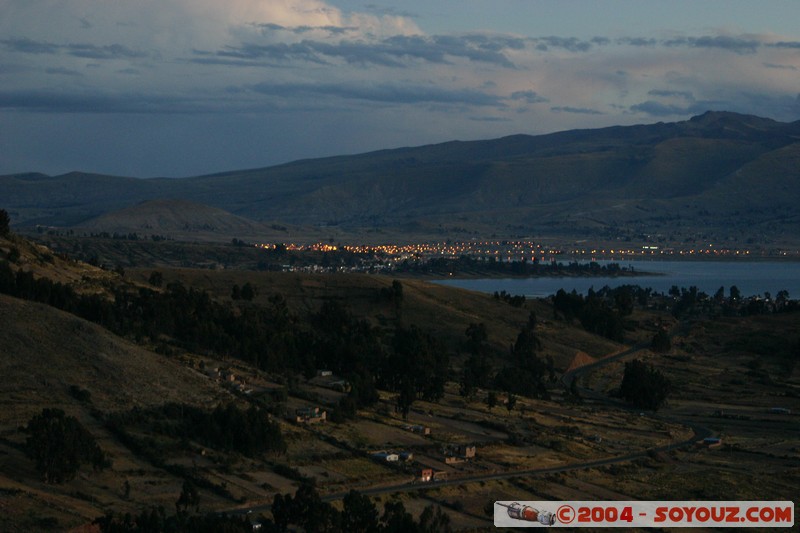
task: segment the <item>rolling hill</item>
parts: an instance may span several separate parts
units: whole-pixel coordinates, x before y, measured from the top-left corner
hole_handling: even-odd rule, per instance
[[[0,196],[16,225],[78,226],[101,214],[156,198],[179,198],[219,208],[249,219],[315,227],[336,227],[351,231],[380,227],[408,235],[453,234],[554,234],[577,235],[627,232],[690,235],[699,231],[716,232],[732,240],[750,237],[781,239],[800,233],[797,205],[800,195],[800,122],[789,123],[726,112],[709,112],[683,122],[569,131],[539,136],[517,135],[493,140],[449,143],[303,161],[267,168],[180,179],[137,179],[74,173],[52,177],[33,174],[0,177]]]
[[[136,205],[108,212],[79,224],[76,229],[88,232],[104,232],[125,234],[134,233],[145,235],[163,235],[184,240],[217,240],[222,237],[252,238],[256,236],[268,239],[287,237],[287,228],[281,226],[280,229],[229,213],[221,209],[185,200],[157,199],[142,202]]]

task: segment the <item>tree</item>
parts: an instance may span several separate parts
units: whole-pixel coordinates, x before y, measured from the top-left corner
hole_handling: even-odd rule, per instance
[[[658,353],[663,353],[668,352],[671,348],[671,341],[668,333],[662,329],[659,329],[657,333],[653,337],[651,343],[651,350]]]
[[[402,502],[394,500],[385,502],[383,515],[380,520],[383,524],[382,531],[385,533],[404,533],[416,531],[416,525],[412,516],[406,511]]]
[[[636,359],[625,364],[624,376],[620,388],[620,395],[627,401],[637,407],[656,410],[663,405],[671,389],[671,385],[669,381],[662,373],[651,366],[645,364],[642,360]]]
[[[634,300],[633,295],[630,289],[626,287],[623,287],[616,291],[615,298],[615,305],[621,316],[628,316],[632,314],[634,306]]]
[[[731,301],[737,301],[740,299],[741,295],[740,291],[736,285],[732,285],[729,290],[729,293]]]
[[[430,505],[423,510],[420,516],[418,531],[422,533],[448,533],[452,531],[449,515],[442,511],[441,507]]]
[[[497,394],[494,390],[490,390],[488,393],[487,398],[487,406],[490,410],[494,408],[497,404],[498,398],[497,399]]]
[[[363,495],[353,489],[343,498],[343,506],[341,522],[342,530],[351,533],[366,533],[377,532],[377,518],[378,512],[374,504],[369,497]]]
[[[465,361],[461,386],[461,395],[469,397],[473,395],[475,387],[486,387],[489,383],[490,379],[491,367],[487,357],[487,352],[489,351],[487,330],[484,324],[471,323],[468,327],[465,332],[467,339],[464,346],[470,355]]]
[[[41,472],[46,483],[60,483],[72,479],[82,463],[90,463],[95,469],[102,469],[109,466],[109,462],[91,434],[85,429],[75,417],[67,416],[61,409],[45,409],[30,420],[25,430],[29,434],[25,446],[25,454],[36,462],[36,468]]]
[[[163,274],[159,271],[153,271],[149,277],[149,282],[151,286],[157,287],[161,287],[163,283]]]
[[[714,296],[714,300],[717,302],[721,302],[724,300],[724,296],[725,290],[724,286],[720,286],[718,290],[715,292]]]
[[[506,403],[506,407],[509,413],[513,410],[516,405],[517,401],[516,397],[512,392],[508,392],[507,400]]]
[[[10,218],[6,210],[0,208],[0,237],[6,237],[10,232]]]
[[[176,502],[176,510],[179,510],[182,506],[184,513],[190,507],[198,508],[200,499],[197,489],[191,481],[185,479],[179,498]]]
[[[401,304],[403,299],[403,287],[401,282],[397,280],[393,280],[392,285],[392,300],[398,308]]]
[[[255,295],[255,290],[253,286],[248,282],[241,288],[240,295],[241,299],[247,301],[252,301]]]

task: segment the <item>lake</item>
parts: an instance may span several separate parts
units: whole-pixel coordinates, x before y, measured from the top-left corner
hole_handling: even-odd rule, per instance
[[[504,291],[513,295],[524,295],[528,297],[544,297],[554,294],[562,288],[569,292],[574,290],[585,295],[589,288],[599,289],[606,285],[613,287],[628,284],[650,287],[656,291],[665,293],[674,285],[687,288],[694,286],[711,296],[723,285],[727,296],[730,285],[736,285],[744,296],[762,295],[767,291],[774,297],[780,290],[788,290],[790,298],[800,298],[800,262],[771,262],[675,261],[630,261],[618,262],[622,267],[633,266],[636,271],[644,271],[659,274],[651,276],[619,277],[554,277],[440,280],[435,283],[489,293]],[[609,261],[597,261],[602,265]]]

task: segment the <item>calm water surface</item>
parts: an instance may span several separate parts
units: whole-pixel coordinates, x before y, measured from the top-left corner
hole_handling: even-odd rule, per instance
[[[457,279],[436,281],[444,285],[491,293],[504,290],[513,295],[524,295],[528,297],[544,297],[553,294],[562,288],[569,292],[573,290],[585,294],[589,288],[599,289],[606,285],[613,288],[621,285],[630,284],[653,288],[656,292],[666,292],[674,285],[685,287],[695,286],[711,296],[723,285],[727,296],[730,285],[736,285],[744,296],[764,295],[767,291],[774,297],[780,290],[788,290],[790,298],[800,298],[800,262],[726,262],[700,261],[635,261],[618,263],[622,266],[633,266],[636,271],[645,271],[659,274],[654,276],[569,278],[557,277],[490,279]],[[598,261],[601,265],[607,262]]]

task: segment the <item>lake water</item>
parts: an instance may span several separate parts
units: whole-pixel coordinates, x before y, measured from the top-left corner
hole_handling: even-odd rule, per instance
[[[774,297],[780,290],[788,290],[790,298],[800,298],[800,262],[744,262],[684,261],[632,261],[618,263],[624,267],[632,265],[636,271],[645,271],[659,274],[652,276],[618,277],[560,277],[473,279],[457,279],[436,281],[440,284],[489,293],[504,291],[513,295],[524,295],[528,297],[543,297],[555,294],[561,287],[568,292],[574,290],[585,295],[589,288],[599,289],[604,286],[615,287],[628,284],[650,287],[655,291],[666,293],[674,285],[687,288],[694,286],[711,296],[723,285],[727,296],[730,285],[736,285],[744,296],[762,295],[767,291]],[[607,262],[598,261],[601,265]]]

